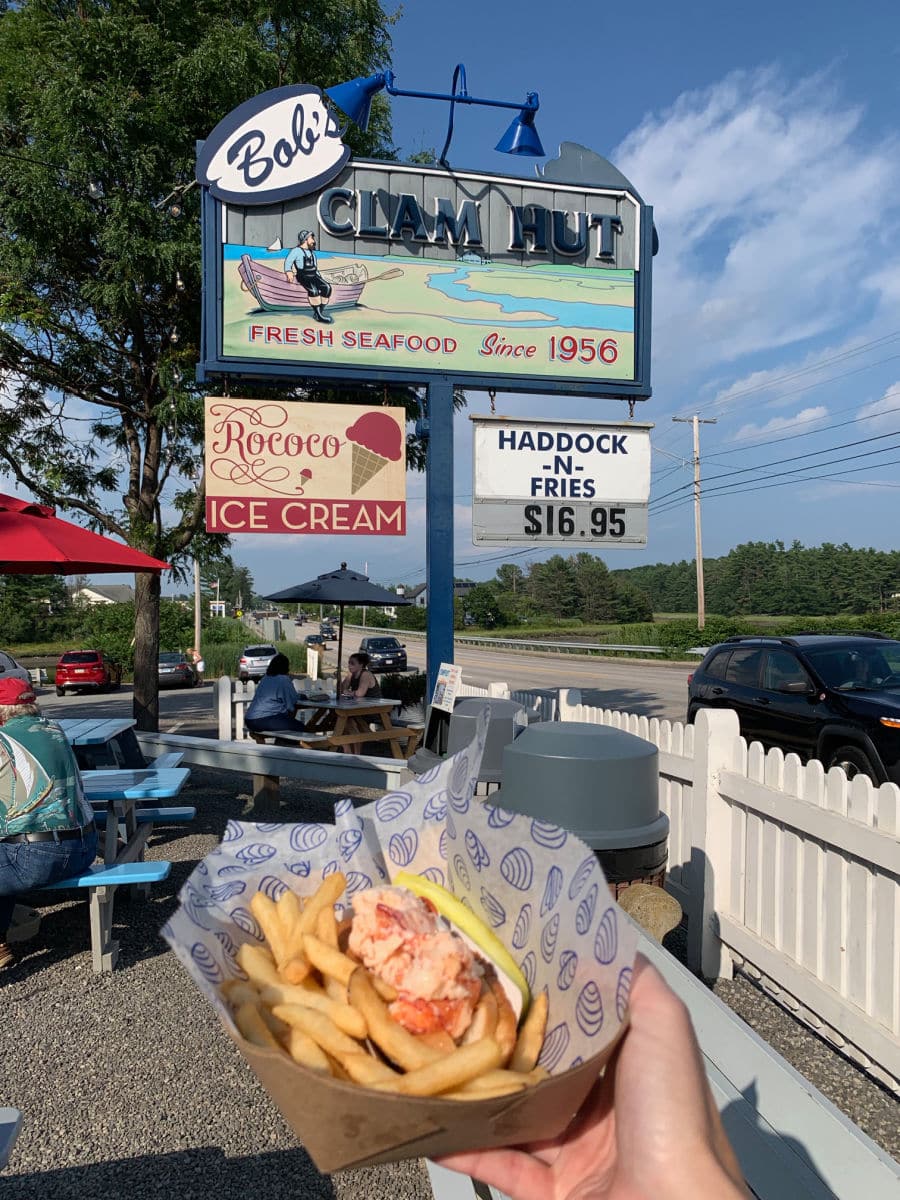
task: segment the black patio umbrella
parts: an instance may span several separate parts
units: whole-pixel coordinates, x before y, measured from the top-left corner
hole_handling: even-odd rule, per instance
[[[265,597],[269,600],[281,602],[304,602],[337,605],[339,609],[339,621],[337,675],[337,685],[340,686],[344,614],[344,606],[380,606],[411,605],[413,601],[370,582],[368,576],[348,569],[345,561],[338,570],[325,573],[312,580]]]

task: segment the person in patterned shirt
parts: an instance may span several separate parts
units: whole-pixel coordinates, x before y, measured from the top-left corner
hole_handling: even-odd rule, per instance
[[[84,797],[79,771],[70,745],[59,725],[41,716],[32,686],[19,679],[0,679],[0,968],[10,965],[13,957],[5,941],[18,894],[75,874],[89,867],[97,855],[98,839],[91,808]]]

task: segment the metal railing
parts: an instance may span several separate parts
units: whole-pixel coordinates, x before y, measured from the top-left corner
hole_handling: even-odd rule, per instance
[[[478,645],[546,652],[579,653],[594,655],[604,651],[619,652],[629,652],[658,655],[667,653],[666,649],[660,646],[601,643],[567,642],[530,640],[523,638],[513,638],[491,637],[455,632],[453,642],[463,645]],[[389,630],[366,626],[352,625],[347,623],[344,629],[354,629],[376,634],[381,633],[397,636],[425,637],[425,632],[421,630],[408,630],[393,628]]]

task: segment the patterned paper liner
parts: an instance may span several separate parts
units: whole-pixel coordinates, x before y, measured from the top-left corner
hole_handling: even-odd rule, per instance
[[[637,935],[615,905],[593,851],[572,834],[548,822],[504,811],[473,797],[487,729],[488,711],[485,707],[472,744],[427,773],[360,809],[347,798],[335,804],[335,825],[229,823],[220,846],[198,864],[180,893],[180,906],[161,932],[203,993],[233,1030],[233,1023],[217,992],[221,982],[241,973],[234,959],[241,942],[263,942],[263,935],[248,906],[257,889],[276,899],[289,885],[301,895],[311,893],[323,877],[340,869],[347,875],[346,902],[361,889],[385,883],[401,871],[419,874],[447,887],[496,932],[518,962],[532,990],[549,989],[549,1020],[540,1063],[555,1075],[603,1051],[615,1039],[626,1014]]]

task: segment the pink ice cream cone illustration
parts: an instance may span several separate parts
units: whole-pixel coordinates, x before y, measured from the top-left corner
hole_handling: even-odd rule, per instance
[[[398,461],[402,453],[402,431],[396,419],[386,413],[375,410],[365,414],[346,430],[346,436],[352,444],[351,483],[351,494],[355,495],[376,475],[384,468],[388,461]]]

